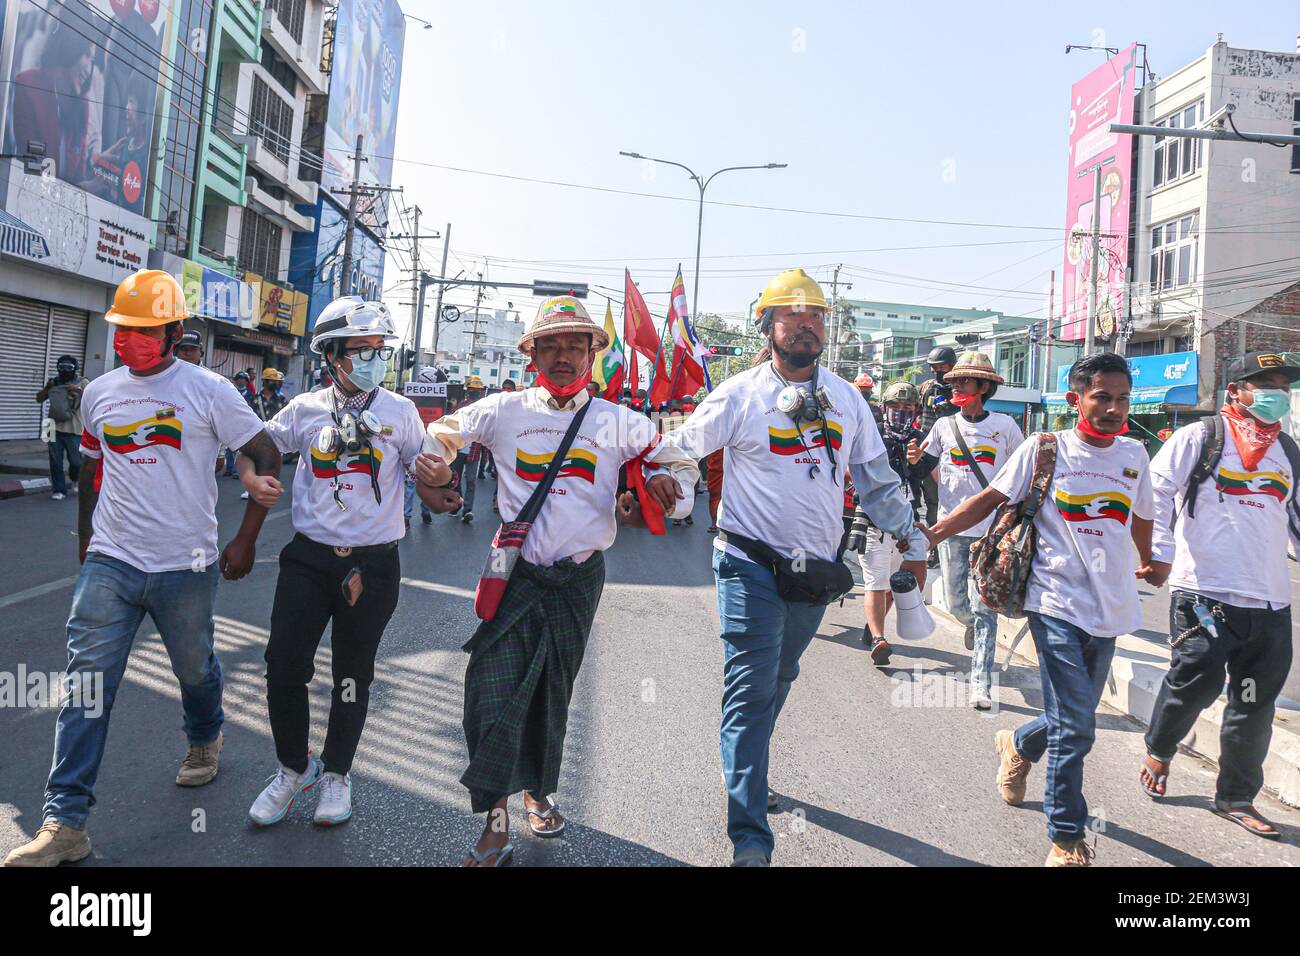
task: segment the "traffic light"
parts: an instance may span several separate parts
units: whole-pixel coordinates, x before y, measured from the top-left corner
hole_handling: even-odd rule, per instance
[[[743,347],[735,346],[719,346],[709,345],[704,347],[709,350],[710,357],[741,357],[744,353]]]
[[[539,297],[572,296],[581,299],[586,299],[588,292],[588,287],[586,283],[568,283],[538,280],[534,280],[532,284],[532,294]]]

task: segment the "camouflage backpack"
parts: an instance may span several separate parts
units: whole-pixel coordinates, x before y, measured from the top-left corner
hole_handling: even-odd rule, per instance
[[[1025,617],[1024,605],[1028,578],[1037,543],[1037,534],[1034,519],[1052,481],[1057,457],[1057,439],[1053,433],[1038,433],[1034,467],[1029,490],[1024,500],[1017,504],[1005,503],[999,507],[987,533],[970,547],[970,569],[980,598],[989,608],[1010,618]]]

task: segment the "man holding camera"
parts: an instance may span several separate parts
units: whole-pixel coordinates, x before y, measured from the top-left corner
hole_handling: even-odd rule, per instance
[[[772,359],[725,381],[700,404],[685,425],[665,438],[697,460],[725,447],[726,461],[713,560],[722,633],[725,679],[722,705],[721,752],[728,797],[728,833],[734,847],[733,866],[768,866],[775,841],[765,815],[774,804],[767,786],[770,737],[799,669],[799,660],[824,616],[825,606],[853,587],[851,573],[836,559],[843,532],[845,470],[850,472],[864,511],[907,550],[901,567],[925,582],[925,543],[887,457],[871,412],[854,387],[817,364],[825,343],[828,304],[820,285],[800,269],[792,269],[771,280],[755,307],[759,328],[769,342]]]

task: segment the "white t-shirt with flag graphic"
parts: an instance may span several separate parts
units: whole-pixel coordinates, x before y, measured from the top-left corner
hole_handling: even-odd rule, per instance
[[[1152,460],[1152,477],[1155,496],[1156,522],[1153,531],[1153,557],[1173,565],[1167,586],[1199,593],[1239,607],[1284,608],[1292,603],[1287,554],[1289,532],[1288,509],[1296,509],[1296,479],[1280,440],[1275,440],[1254,470],[1246,470],[1226,422],[1224,445],[1216,473],[1198,488],[1194,518],[1187,515],[1185,504],[1187,487],[1204,441],[1204,429],[1200,421],[1178,429]],[[1293,540],[1300,554],[1300,541]]]
[[[93,532],[88,551],[109,555],[149,574],[210,565],[217,558],[218,530],[216,515],[217,489],[214,465],[220,447],[240,448],[262,431],[263,424],[228,380],[204,368],[178,360],[157,375],[137,376],[122,366],[99,377],[86,386],[81,407],[84,427],[80,451],[89,457],[101,459],[101,483],[93,518]]]
[[[1003,413],[989,411],[981,421],[973,421],[960,414],[939,419],[921,443],[921,451],[938,457],[938,517],[940,521],[962,503],[982,491],[969,458],[959,449],[950,424],[956,421],[970,454],[988,481],[1004,466],[1010,455],[1025,439],[1014,419]],[[964,532],[963,536],[982,536],[992,523],[991,515],[981,523]]]
[[[406,473],[421,450],[424,426],[411,400],[380,388],[369,406],[384,430],[370,439],[371,449],[324,454],[315,447],[320,430],[336,423],[334,390],[330,388],[296,395],[282,411],[265,424],[268,432],[283,453],[300,452],[293,485],[292,520],[296,530],[316,542],[337,547],[360,547],[390,542],[404,537],[404,497]],[[339,487],[339,499],[348,509],[341,511],[334,497],[335,478]],[[381,501],[376,503],[371,478],[379,488]]]
[[[786,557],[804,556],[832,561],[843,533],[844,477],[850,464],[862,464],[886,453],[870,408],[851,384],[822,367],[818,371],[818,385],[825,388],[832,405],[825,410],[828,434],[823,435],[820,421],[797,423],[776,407],[777,397],[787,384],[769,362],[731,377],[712,391],[682,426],[664,439],[696,457],[701,459],[721,447],[726,449],[718,524],[723,529],[764,542]],[[735,547],[715,541],[714,545],[743,560],[749,560]],[[828,438],[836,463],[832,466],[826,447]],[[811,383],[795,386],[806,392]]]
[[[1053,480],[1035,521],[1039,541],[1027,585],[1025,609],[1069,621],[1093,637],[1113,637],[1140,629],[1142,621],[1135,571],[1136,550],[1131,537],[1131,518],[1152,519],[1154,512],[1149,458],[1141,442],[1121,436],[1105,449],[1089,445],[1071,431],[1057,432],[1057,458]],[[1033,435],[1017,449],[989,484],[1016,504],[1028,494],[1038,444]]]
[[[601,399],[591,399],[593,407],[587,412],[521,552],[524,560],[539,566],[549,566],[569,556],[580,562],[613,544],[617,531],[615,507],[620,467],[659,440],[653,425],[645,416]],[[503,522],[515,521],[545,473],[576,412],[548,407],[540,388],[530,388],[519,393],[496,393],[457,411],[458,436],[465,442],[478,442],[490,450],[496,460],[499,510]],[[668,517],[680,518],[690,513],[693,502],[694,473],[687,484],[678,479],[685,497]],[[438,422],[430,426],[427,450],[440,456],[447,454],[436,438]],[[648,462],[659,456],[659,447],[647,454]]]

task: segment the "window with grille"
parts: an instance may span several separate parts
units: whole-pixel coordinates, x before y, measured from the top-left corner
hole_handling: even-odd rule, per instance
[[[305,0],[266,0],[265,6],[267,10],[274,12],[277,18],[296,42],[302,43],[303,27],[305,12]]]
[[[1156,135],[1153,155],[1153,188],[1175,181],[1199,171],[1203,161],[1202,140]],[[1173,129],[1195,129],[1203,122],[1204,100],[1199,100],[1193,104],[1180,109],[1152,125]]]
[[[239,264],[242,269],[256,273],[268,279],[275,280],[279,278],[282,231],[280,226],[246,207],[242,212],[239,251]]]
[[[276,93],[258,76],[254,76],[250,113],[250,133],[259,137],[279,160],[287,164],[289,158],[294,110],[293,106]]]
[[[296,75],[288,63],[276,53],[276,52],[264,39],[261,43],[261,65],[284,90],[292,97],[296,97],[297,89],[297,80]]]

